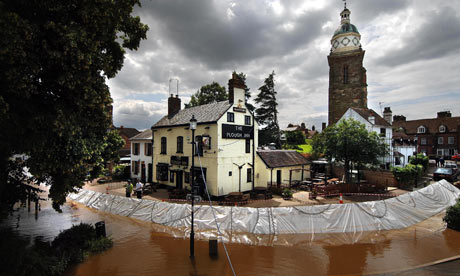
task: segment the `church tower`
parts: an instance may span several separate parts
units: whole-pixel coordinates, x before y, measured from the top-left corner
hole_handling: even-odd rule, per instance
[[[350,107],[367,108],[367,93],[366,70],[363,66],[364,50],[362,50],[360,40],[361,37],[356,27],[350,23],[350,16],[351,12],[346,7],[345,2],[345,9],[340,13],[341,19],[341,24],[334,34],[331,40],[331,51],[328,57],[328,63],[330,68],[329,75],[329,91],[328,114],[328,125],[335,124]]]

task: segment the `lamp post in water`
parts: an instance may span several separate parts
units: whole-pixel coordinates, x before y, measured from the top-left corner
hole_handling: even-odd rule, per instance
[[[194,256],[194,199],[195,183],[194,170],[195,140],[194,135],[197,125],[197,121],[194,116],[193,114],[192,117],[190,121],[190,128],[192,132],[192,158],[191,175],[192,179],[191,186],[191,199],[192,203],[191,208],[191,224],[190,243],[190,257],[193,258]]]

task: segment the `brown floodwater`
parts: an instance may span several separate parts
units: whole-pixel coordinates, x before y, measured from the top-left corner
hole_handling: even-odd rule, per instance
[[[442,215],[438,215],[414,226],[400,230],[358,233],[313,235],[309,234],[293,235],[278,235],[226,234],[227,247],[236,275],[353,275],[389,273],[419,267],[442,259],[460,255],[460,233],[445,228],[442,222]],[[14,227],[23,236],[39,236],[49,241],[61,231],[81,221],[89,223],[105,220],[107,234],[113,238],[114,246],[102,254],[89,257],[86,261],[70,269],[66,275],[217,275],[233,275],[221,243],[219,243],[219,254],[217,258],[209,258],[207,238],[216,233],[198,232],[194,260],[189,259],[189,241],[188,232],[134,219],[106,213],[91,209],[79,204],[66,204],[61,214],[56,213],[45,203],[36,219],[33,212],[29,213],[25,210],[20,211],[1,226]],[[414,274],[423,275],[434,275],[422,271]]]

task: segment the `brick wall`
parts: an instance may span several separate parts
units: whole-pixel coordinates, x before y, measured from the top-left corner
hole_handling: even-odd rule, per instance
[[[363,170],[359,172],[361,173],[361,178],[367,180],[370,184],[385,185],[391,187],[399,187],[398,183],[397,182],[393,175],[390,171],[383,171],[375,170],[377,171],[369,170]],[[344,170],[343,167],[338,167],[334,166],[333,169],[333,175],[341,180],[344,174]]]
[[[328,60],[330,69],[329,74],[329,96],[328,119],[328,124],[331,125],[339,120],[349,107],[367,108],[367,93],[366,70],[363,66],[364,51],[361,50],[348,53],[336,54],[332,54],[328,56]],[[348,70],[348,82],[344,84],[344,66],[347,66]]]

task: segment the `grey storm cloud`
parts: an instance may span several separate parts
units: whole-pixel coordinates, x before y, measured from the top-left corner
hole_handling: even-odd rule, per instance
[[[424,12],[423,17],[431,19],[428,21],[424,21],[411,36],[406,37],[403,41],[406,47],[399,50],[390,52],[387,56],[381,58],[381,62],[389,66],[393,66],[423,60],[435,59],[440,57],[447,56],[453,53],[459,53],[460,45],[460,18],[455,14],[453,10],[446,8],[441,9],[443,10]]]
[[[302,119],[308,126],[314,124],[319,129],[322,122],[327,121],[327,106],[329,69],[327,59],[330,48],[330,39],[340,23],[340,12],[343,8],[343,1],[339,0],[153,0],[142,0],[142,6],[134,10],[149,27],[146,41],[142,41],[138,51],[128,51],[124,66],[117,76],[108,82],[114,99],[114,123],[141,129],[148,128],[167,112],[168,82],[171,78],[180,79],[179,94],[184,104],[203,85],[216,81],[226,87],[232,71],[243,72],[247,75],[247,83],[254,99],[268,74],[275,70],[275,88],[278,93],[280,126],[284,127],[289,123],[300,123]],[[460,51],[460,7],[454,1],[434,0],[347,0],[347,7],[352,11],[351,20],[361,33],[363,48],[366,52],[363,65],[367,68],[369,107],[376,109],[380,101],[393,107],[395,111],[425,118],[428,111],[434,114],[438,110],[460,105],[458,94],[458,80],[454,73],[460,71],[459,59],[454,55]],[[423,110],[407,103],[415,99],[420,103],[425,101],[432,103]],[[447,95],[449,103],[428,98],[432,94]]]
[[[296,17],[278,18],[269,14],[267,2],[261,1],[255,1],[251,4],[242,2],[233,6],[222,4],[218,5],[212,1],[181,1],[161,0],[144,2],[140,15],[147,14],[154,24],[161,26],[158,33],[153,35],[160,35],[171,43],[190,59],[206,64],[210,68],[218,69],[232,64],[250,61],[268,55],[272,56],[283,55],[307,44],[321,32],[322,19],[328,15],[324,10],[308,12]],[[233,15],[229,18],[226,13],[230,8]],[[289,31],[285,28],[287,23],[291,24]]]

